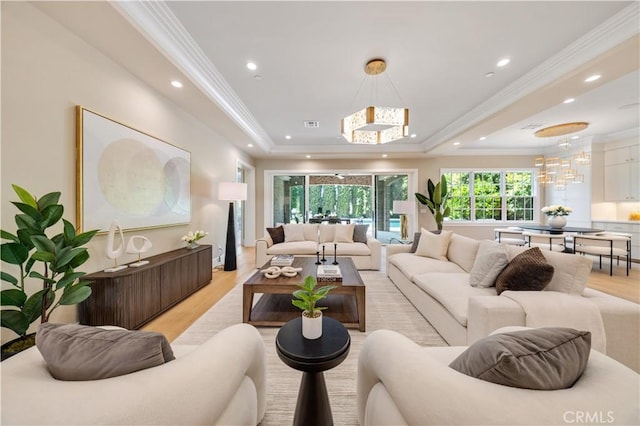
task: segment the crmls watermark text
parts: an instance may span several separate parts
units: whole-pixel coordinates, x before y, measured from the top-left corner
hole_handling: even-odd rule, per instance
[[[566,411],[563,415],[563,419],[565,423],[570,424],[606,424],[613,423],[615,419],[613,411],[582,411],[578,410],[576,411]]]

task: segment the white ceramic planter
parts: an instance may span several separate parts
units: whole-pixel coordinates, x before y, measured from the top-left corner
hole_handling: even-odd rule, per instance
[[[566,220],[564,216],[550,216],[548,220],[548,225],[553,228],[563,228],[566,224]]]
[[[305,316],[303,312],[302,316],[302,333],[304,338],[313,340],[321,337],[322,333],[322,313],[321,311],[319,317],[312,318]]]

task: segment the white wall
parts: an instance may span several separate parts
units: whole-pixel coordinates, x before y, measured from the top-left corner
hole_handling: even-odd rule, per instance
[[[477,167],[488,168],[492,167],[501,168],[507,167],[522,168],[533,167],[535,156],[490,156],[484,157],[451,156],[446,157],[415,159],[395,159],[391,158],[370,160],[315,160],[311,159],[289,160],[279,160],[257,159],[256,166],[257,211],[265,210],[264,197],[264,185],[265,171],[276,170],[306,170],[329,171],[361,170],[365,173],[383,172],[393,170],[418,170],[418,191],[426,194],[426,183],[429,178],[438,179],[442,168],[470,168]],[[497,225],[454,225],[446,224],[447,229],[478,239],[493,239],[493,229]],[[422,226],[426,229],[435,229],[436,225],[431,214],[427,211],[418,215],[418,220],[414,227],[418,231]],[[262,236],[266,230],[262,215],[257,215],[257,228],[256,235]],[[409,230],[414,233],[414,228]]]
[[[228,203],[217,201],[217,182],[235,180],[235,168],[238,158],[251,165],[255,162],[218,134],[185,112],[97,50],[26,2],[2,2],[2,68],[1,189],[2,229],[15,231],[13,216],[18,210],[9,202],[16,199],[10,184],[15,183],[38,195],[54,191],[62,191],[61,203],[65,206],[65,218],[75,223],[76,150],[75,145],[75,105],[81,105],[164,140],[191,152],[192,220],[191,225],[139,231],[134,234],[147,236],[154,245],[148,256],[183,247],[180,237],[191,229],[204,229],[210,234],[202,243],[221,244],[224,248]],[[90,260],[80,269],[85,272],[95,272],[113,264],[105,255],[106,236],[97,236],[89,245]],[[76,320],[75,307],[63,307],[54,314],[52,321],[69,322]],[[13,337],[8,330],[2,328],[2,342]],[[136,259],[133,255],[125,255],[120,262],[129,262]],[[35,290],[40,284],[33,282],[30,286]]]

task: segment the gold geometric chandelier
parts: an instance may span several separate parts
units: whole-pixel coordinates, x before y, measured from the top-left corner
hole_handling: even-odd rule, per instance
[[[355,144],[384,144],[408,136],[408,131],[409,111],[405,108],[369,106],[346,117],[341,120],[341,133],[348,142]],[[378,75],[382,73],[386,70],[386,64],[384,60],[380,59],[372,59],[365,66],[365,73],[368,75]]]
[[[537,176],[538,183],[545,185],[554,185],[556,190],[561,190],[565,189],[568,183],[584,183],[584,175],[579,173],[573,168],[571,159],[563,159],[557,156],[551,156],[549,157],[536,157],[534,165],[539,168]],[[534,136],[543,138],[556,137],[561,137],[558,141],[556,149],[568,151],[572,146],[570,138],[563,136],[586,129],[590,123],[584,122],[570,122],[549,127],[536,131]],[[582,151],[573,156],[574,161],[581,166],[585,166],[590,165],[590,154]]]

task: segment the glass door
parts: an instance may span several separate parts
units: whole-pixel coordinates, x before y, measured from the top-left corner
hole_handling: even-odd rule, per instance
[[[270,226],[277,226],[278,224],[295,223],[305,223],[307,217],[305,207],[305,176],[295,175],[276,175],[273,179],[273,224]]]
[[[407,174],[375,174],[375,213],[374,217],[375,229],[375,237],[382,243],[398,243],[401,239],[400,228],[401,214],[393,211],[393,207],[394,201],[408,201],[408,185],[409,179]]]
[[[414,215],[412,208],[409,212],[393,211],[394,201],[412,201],[409,197],[410,177],[415,178],[412,174],[390,172],[383,174],[332,173],[300,175],[272,174],[272,204],[266,208],[272,208],[272,218],[265,217],[266,226],[275,226],[288,223],[353,223],[370,225],[367,231],[368,235],[375,237],[383,243],[398,243],[401,239],[401,220],[404,213],[406,223],[407,216]]]
[[[372,179],[371,175],[329,174],[327,175],[309,175],[309,223],[365,223],[370,224],[372,219]],[[369,229],[367,234],[372,235],[373,230]]]

